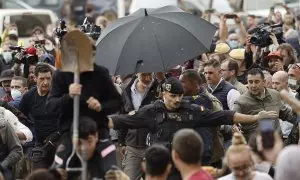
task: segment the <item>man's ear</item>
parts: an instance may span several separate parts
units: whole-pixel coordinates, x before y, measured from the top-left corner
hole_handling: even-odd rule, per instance
[[[146,165],[145,161],[142,161],[141,166],[143,172],[146,173]]]
[[[230,70],[232,71],[229,71],[231,76],[235,76],[233,75],[237,76],[237,72],[236,74],[234,70]]]
[[[171,154],[172,156],[172,160],[174,161],[178,160],[179,156],[178,158],[178,153],[174,150],[173,149]]]
[[[95,135],[97,140],[100,139],[98,137],[98,133],[97,131]]]
[[[173,164],[169,163],[166,169],[166,173],[169,174],[170,173],[172,168],[172,165]]]

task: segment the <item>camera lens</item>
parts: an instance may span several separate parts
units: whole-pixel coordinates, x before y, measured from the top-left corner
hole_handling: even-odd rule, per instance
[[[259,40],[259,37],[255,36],[252,36],[250,39],[250,43],[255,45],[258,44]]]

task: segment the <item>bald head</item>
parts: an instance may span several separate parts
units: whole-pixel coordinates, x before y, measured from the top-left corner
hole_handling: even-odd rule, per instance
[[[287,147],[281,151],[277,159],[276,171],[275,175],[275,179],[281,179],[298,180],[300,177],[299,169],[300,163],[300,147],[295,145],[287,146]]]
[[[275,73],[272,78],[272,87],[278,91],[284,90],[282,89],[288,90],[288,73],[284,71],[279,71]]]

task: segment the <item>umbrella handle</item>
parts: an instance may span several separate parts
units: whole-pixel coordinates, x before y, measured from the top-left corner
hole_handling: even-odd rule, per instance
[[[66,165],[66,170],[69,171],[80,171],[82,172],[81,177],[82,180],[86,180],[87,178],[87,157],[86,148],[83,149],[83,154],[81,155],[78,150],[79,132],[79,121],[80,101],[80,97],[79,95],[75,95],[73,99],[73,129],[72,142],[73,146],[72,153],[68,159]],[[76,168],[71,168],[70,169],[69,164],[71,160],[75,155],[78,157],[81,163],[82,167]],[[74,72],[74,83],[79,84],[80,82],[80,73],[78,72]]]

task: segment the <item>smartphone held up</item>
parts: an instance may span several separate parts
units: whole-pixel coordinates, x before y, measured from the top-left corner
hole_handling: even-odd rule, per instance
[[[271,149],[273,148],[275,143],[275,139],[274,134],[275,128],[274,124],[275,120],[271,119],[264,119],[259,122],[259,130],[261,135],[262,141],[262,145],[264,149]]]

